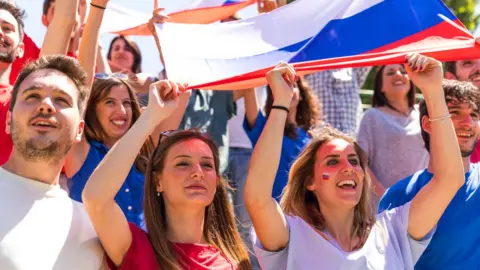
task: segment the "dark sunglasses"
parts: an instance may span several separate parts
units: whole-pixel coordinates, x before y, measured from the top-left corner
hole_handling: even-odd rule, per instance
[[[127,80],[129,79],[128,75],[121,73],[110,73],[112,74],[104,73],[96,73],[94,76],[95,79],[105,80],[107,79],[116,78],[122,80]]]

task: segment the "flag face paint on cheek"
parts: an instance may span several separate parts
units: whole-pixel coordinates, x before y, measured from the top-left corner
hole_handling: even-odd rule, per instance
[[[329,180],[330,178],[329,174],[325,173],[323,173],[322,176],[322,180]]]

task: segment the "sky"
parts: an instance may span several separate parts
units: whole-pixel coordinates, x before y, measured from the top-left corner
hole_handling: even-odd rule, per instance
[[[41,22],[42,8],[44,0],[13,0],[17,5],[26,10],[25,28],[25,32],[34,40],[38,47],[41,46],[46,29]],[[143,56],[142,63],[142,69],[143,71],[152,75],[157,75],[163,68],[162,64],[160,63],[159,56],[153,37],[145,37],[135,36],[131,39],[138,43]],[[149,14],[153,11],[153,0],[110,0],[110,2],[123,7],[137,11]],[[178,10],[183,7],[187,7],[195,0],[159,0],[159,7],[165,8],[166,13]],[[256,5],[252,5],[239,12],[239,15],[243,17],[243,18],[255,16],[257,14]],[[104,34],[102,37],[102,43],[106,51],[107,50],[114,35],[108,34]]]

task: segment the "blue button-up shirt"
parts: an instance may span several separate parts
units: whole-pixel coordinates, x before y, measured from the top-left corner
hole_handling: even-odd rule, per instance
[[[143,211],[144,174],[138,171],[137,171],[134,164],[133,165],[121,188],[115,197],[115,200],[124,213],[128,221],[133,223],[144,229]],[[82,203],[82,193],[87,181],[95,169],[107,153],[109,149],[104,145],[95,141],[90,141],[90,149],[86,159],[80,169],[72,178],[68,179],[67,185],[69,189],[69,196],[74,200]]]

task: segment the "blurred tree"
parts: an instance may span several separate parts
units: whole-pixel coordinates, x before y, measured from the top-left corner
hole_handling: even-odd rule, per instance
[[[477,5],[478,0],[443,0],[446,6],[448,6],[465,26],[471,31],[473,32],[476,28],[479,21],[480,16],[477,14],[475,14],[475,8]]]

